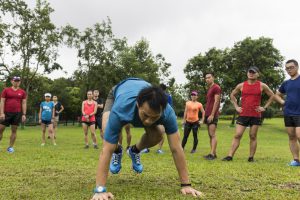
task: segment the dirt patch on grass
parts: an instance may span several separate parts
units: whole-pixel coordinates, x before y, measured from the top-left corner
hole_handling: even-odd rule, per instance
[[[277,187],[280,189],[293,189],[300,190],[300,183],[285,183],[283,184],[279,184]]]

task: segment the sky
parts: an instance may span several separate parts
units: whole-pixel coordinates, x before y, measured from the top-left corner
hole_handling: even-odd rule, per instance
[[[171,75],[175,78],[177,83],[185,83],[186,79],[183,70],[186,65],[188,60],[200,53],[204,53],[213,47],[223,49],[227,47],[231,48],[237,42],[249,37],[256,39],[262,36],[273,38],[273,44],[279,50],[286,60],[293,58],[299,61],[300,45],[300,14],[299,9],[300,5],[300,1],[294,0],[206,0],[208,1],[200,0],[115,0],[49,0],[50,5],[55,10],[51,17],[54,23],[59,27],[68,24],[81,30],[92,26],[96,23],[105,20],[109,17],[111,19],[113,32],[116,37],[120,38],[127,37],[129,45],[132,45],[142,38],[146,38],[150,44],[150,48],[155,55],[160,53],[165,57],[167,62],[171,63]],[[64,47],[59,50],[60,56],[58,61],[64,68],[67,73],[67,76],[71,76],[73,71],[77,68],[76,50]],[[57,78],[66,75],[60,71],[51,74],[50,78]],[[35,0],[25,0],[31,7],[35,5]]]

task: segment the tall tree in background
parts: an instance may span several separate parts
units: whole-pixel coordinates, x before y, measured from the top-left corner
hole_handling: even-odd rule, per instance
[[[5,60],[6,65],[0,69],[3,73],[5,71],[5,76],[11,76],[12,71],[18,70],[21,74],[22,84],[28,94],[30,91],[30,87],[34,80],[34,79],[38,72],[43,73],[50,73],[54,70],[63,69],[59,64],[55,62],[58,55],[58,49],[57,49],[61,42],[61,35],[59,29],[51,22],[50,15],[54,10],[50,6],[48,2],[43,0],[37,0],[36,5],[34,9],[30,9],[24,1],[20,0],[0,0],[0,8],[3,14],[6,14],[10,19],[6,25],[7,29],[4,33],[5,43],[2,47],[3,57],[11,59],[10,61]]]

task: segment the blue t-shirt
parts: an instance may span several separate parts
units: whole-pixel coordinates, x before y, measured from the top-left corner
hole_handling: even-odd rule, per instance
[[[120,131],[122,127],[126,124],[130,123],[136,127],[144,127],[139,117],[136,103],[137,103],[136,99],[140,91],[145,88],[151,86],[151,84],[141,79],[135,78],[130,78],[121,82],[115,87],[114,94],[114,101],[105,130],[104,137],[105,140],[112,144],[117,144]],[[159,120],[155,122],[155,125],[163,125],[167,134],[176,133],[178,130],[175,112],[168,103],[166,108],[163,112]]]
[[[293,80],[289,79],[289,80],[283,82],[279,89],[279,92],[283,94],[286,94],[286,97],[284,107],[284,115],[287,116],[300,116],[300,75],[299,77]]]
[[[168,93],[166,93],[168,104],[172,107],[173,107],[173,103],[172,96]]]
[[[51,101],[47,102],[45,101],[41,103],[40,106],[42,111],[41,112],[41,116],[42,120],[47,121],[51,121],[52,117],[53,107],[54,109],[54,103]]]

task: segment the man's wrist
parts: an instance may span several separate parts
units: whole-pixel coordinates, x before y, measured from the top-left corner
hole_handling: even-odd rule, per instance
[[[93,191],[95,193],[103,193],[107,191],[106,187],[104,186],[96,186]]]

